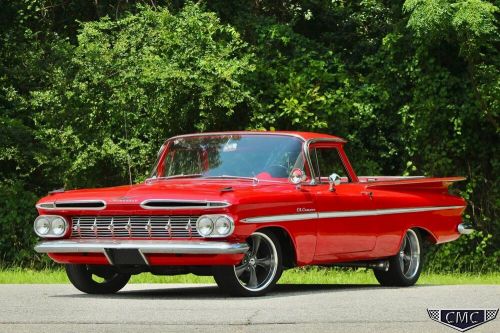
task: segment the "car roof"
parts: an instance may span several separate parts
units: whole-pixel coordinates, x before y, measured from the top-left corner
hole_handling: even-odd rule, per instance
[[[181,135],[175,136],[169,139],[179,138],[184,137],[199,136],[222,135],[234,134],[239,135],[249,134],[260,135],[281,135],[292,136],[300,138],[305,141],[309,140],[320,139],[327,139],[338,142],[344,143],[347,141],[340,137],[322,133],[307,132],[297,131],[224,131],[220,132],[207,132],[188,134]]]

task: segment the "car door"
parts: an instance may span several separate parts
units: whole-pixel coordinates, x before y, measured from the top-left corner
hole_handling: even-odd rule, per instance
[[[323,143],[310,146],[310,155],[314,170],[317,185],[312,187],[318,218],[316,257],[320,259],[337,259],[339,254],[345,254],[358,252],[371,251],[374,247],[376,242],[375,223],[375,217],[365,213],[374,209],[371,193],[366,191],[364,185],[352,181],[352,177],[345,166],[342,155],[337,145]],[[333,172],[341,176],[341,183],[330,190],[328,178]]]

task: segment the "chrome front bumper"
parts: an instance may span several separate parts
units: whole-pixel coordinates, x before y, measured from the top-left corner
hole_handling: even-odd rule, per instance
[[[174,241],[166,240],[162,241],[154,240],[97,240],[93,239],[79,240],[66,240],[42,241],[35,246],[35,250],[40,253],[101,253],[106,254],[106,250],[117,249],[135,249],[144,254],[239,254],[246,253],[249,249],[248,244],[244,243],[215,242],[201,241]]]

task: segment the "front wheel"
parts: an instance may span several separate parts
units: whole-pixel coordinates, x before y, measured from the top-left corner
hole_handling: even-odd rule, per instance
[[[66,267],[66,272],[69,279],[74,286],[81,291],[90,294],[108,294],[117,292],[127,284],[130,278],[129,274],[118,273],[111,268],[106,266],[89,265],[69,264]]]
[[[382,286],[410,286],[416,283],[420,275],[422,268],[422,242],[419,232],[409,228],[405,234],[398,254],[389,259],[389,269],[386,271],[378,270],[374,270],[375,277]]]
[[[283,272],[281,247],[279,241],[272,232],[254,232],[248,240],[250,248],[240,263],[234,266],[219,266],[214,268],[214,277],[217,284],[222,290],[234,296],[261,296],[268,292],[273,288]]]

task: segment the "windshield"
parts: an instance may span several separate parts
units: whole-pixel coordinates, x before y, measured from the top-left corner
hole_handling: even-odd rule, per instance
[[[221,135],[198,136],[179,138],[169,142],[165,152],[156,167],[152,177],[159,178],[193,177],[214,178],[229,178],[233,177],[244,178],[256,178],[260,180],[267,180],[287,181],[292,168],[303,168],[302,141],[296,137],[275,135],[244,135],[228,134]]]

